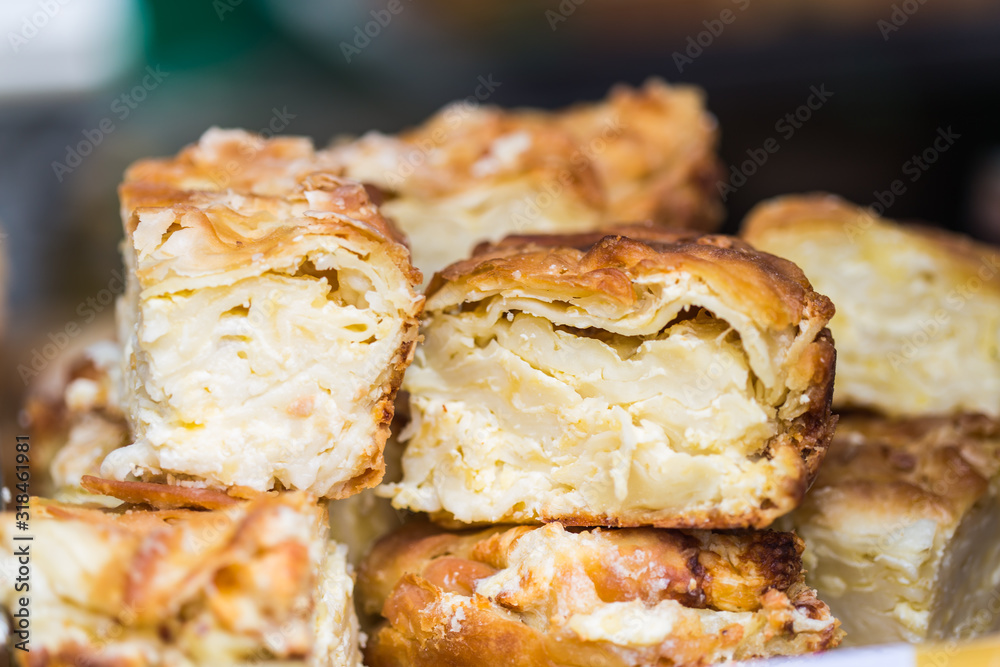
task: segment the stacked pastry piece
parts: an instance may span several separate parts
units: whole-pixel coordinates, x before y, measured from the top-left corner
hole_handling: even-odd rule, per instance
[[[807,543],[809,581],[839,616],[853,644],[967,638],[1000,630],[1000,548],[996,539],[1000,527],[1000,250],[939,230],[897,224],[830,196],[785,197],[759,206],[744,223],[744,237],[755,246],[797,262],[820,290],[834,298],[838,312],[830,324],[839,349],[835,405],[844,413],[826,463],[804,503],[789,522]]]
[[[344,175],[377,187],[383,196],[382,211],[398,223],[412,243],[414,263],[428,278],[448,264],[466,257],[480,240],[495,240],[512,233],[589,231],[608,221],[649,220],[674,227],[713,230],[723,216],[715,185],[720,167],[716,156],[717,122],[705,109],[703,92],[694,87],[672,87],[653,79],[640,88],[618,87],[604,100],[557,111],[511,110],[460,103],[449,105],[419,127],[391,137],[375,132],[334,147],[329,154]]]
[[[119,345],[78,367],[57,410],[29,409],[37,424],[52,424],[51,439],[69,441],[53,458],[54,481],[65,490],[78,484],[103,502],[78,504],[32,499],[24,509],[28,527],[19,529],[9,515],[1,536],[6,572],[16,571],[22,529],[33,534],[31,653],[30,664],[214,665],[264,663],[360,666],[359,639],[345,550],[330,541],[325,499],[347,496],[379,483],[396,392],[416,342],[420,275],[410,264],[408,251],[359,184],[338,178],[306,139],[264,139],[241,132],[212,131],[174,159],[142,161],[129,170],[121,190],[127,287],[117,309]],[[12,612],[20,602],[13,586],[5,587],[5,603]]]
[[[13,635],[15,644],[24,640],[28,653],[16,649],[14,657],[29,665],[240,665],[261,664],[360,665],[357,622],[352,603],[353,577],[347,566],[345,549],[327,540],[326,508],[305,492],[294,492],[239,502],[220,492],[154,485],[120,484],[120,488],[95,487],[96,491],[119,492],[134,502],[111,509],[32,498],[27,508],[32,539],[29,543],[11,520],[0,525],[3,570],[17,572],[24,549],[30,549],[28,588],[3,587],[3,604],[13,615],[23,607],[20,597],[30,595],[30,625]]]
[[[411,407],[401,482],[384,488],[398,507],[423,512],[452,529],[468,524],[501,524],[468,532],[414,524],[379,542],[361,568],[358,598],[366,611],[384,617],[367,644],[369,665],[481,664],[502,650],[507,664],[697,664],[813,651],[837,645],[840,625],[802,580],[802,543],[793,534],[760,530],[798,505],[822,460],[835,423],[830,411],[835,350],[825,326],[833,311],[830,301],[813,291],[797,267],[732,238],[629,225],[586,235],[513,237],[480,247],[473,256],[438,273],[428,289],[422,344],[404,381]]]

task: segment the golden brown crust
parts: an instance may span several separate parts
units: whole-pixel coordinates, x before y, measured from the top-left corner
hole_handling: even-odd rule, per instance
[[[445,111],[433,116],[422,125],[403,132],[386,140],[401,153],[417,150],[429,145],[437,149],[436,160],[421,163],[403,180],[399,174],[389,182],[376,185],[391,199],[404,194],[422,199],[433,199],[466,191],[478,184],[494,185],[515,174],[530,179],[557,181],[561,170],[565,171],[564,182],[575,197],[594,207],[602,207],[604,196],[598,177],[589,161],[581,158],[579,147],[573,137],[558,128],[552,120],[544,115],[521,114],[494,107],[480,107],[458,122]],[[476,164],[490,153],[490,148],[496,141],[516,133],[521,134],[529,139],[512,163],[494,167],[500,171],[476,169]],[[365,148],[365,142],[375,140],[375,135],[360,138],[354,146],[348,144],[347,151]],[[350,176],[357,165],[348,158],[343,165]]]
[[[687,86],[668,86],[660,79],[651,79],[638,89],[617,84],[603,102],[576,105],[562,113],[561,123],[582,145],[592,147],[594,164],[604,186],[609,192],[606,220],[652,220],[668,226],[706,230],[714,230],[725,215],[715,187],[722,169],[715,152],[718,141],[717,123],[711,115],[703,112],[704,95],[701,90]],[[608,127],[617,128],[618,132],[607,132]]]
[[[802,226],[828,226],[842,230],[847,241],[854,241],[862,236],[874,225],[896,225],[892,221],[880,217],[868,209],[857,206],[836,196],[823,193],[784,196],[760,203],[747,215],[741,230],[741,236],[751,243],[774,231],[798,229]],[[898,224],[898,228],[915,237],[925,240],[940,258],[946,271],[959,273],[965,279],[973,278],[984,261],[997,258],[998,248],[941,228],[920,224]]]
[[[368,665],[431,664],[478,665],[490,660],[512,665],[658,664],[705,665],[728,656],[743,658],[820,650],[837,645],[842,634],[827,608],[803,583],[800,558],[803,544],[792,534],[769,531],[726,533],[668,531],[649,528],[568,532],[554,524],[543,528],[498,526],[476,532],[450,533],[416,522],[381,540],[360,568],[358,591],[360,601],[366,611],[381,613],[385,621],[368,643]],[[603,607],[623,616],[644,609],[632,620],[653,629],[660,613],[670,610],[673,626],[651,644],[631,644],[616,623],[603,640],[582,625],[584,618],[595,619]],[[735,616],[706,630],[699,621],[721,611],[756,615],[751,624],[741,624]],[[819,622],[806,631],[804,618]]]
[[[489,293],[511,288],[531,288],[556,291],[564,298],[598,295],[625,309],[636,300],[632,281],[641,276],[664,271],[689,273],[705,282],[714,290],[753,309],[754,317],[775,328],[794,326],[806,315],[824,319],[832,317],[834,309],[829,299],[814,292],[801,270],[792,263],[769,254],[755,251],[751,246],[733,237],[661,229],[642,225],[621,225],[586,234],[513,236],[496,243],[480,245],[471,258],[451,265],[434,277],[426,292],[428,310],[436,310],[457,304],[466,292]]]
[[[84,490],[100,495],[111,496],[129,504],[149,506],[156,509],[172,509],[185,508],[215,510],[239,504],[239,500],[221,491],[213,489],[194,488],[141,482],[122,481],[103,479],[85,474],[80,481]]]
[[[834,403],[841,409],[870,409],[892,417],[978,413],[1000,418],[1000,361],[995,353],[1000,334],[1000,249],[945,230],[895,222],[830,194],[789,195],[762,203],[748,214],[740,234],[759,249],[784,256],[800,265],[813,283],[837,304],[838,313],[830,325],[839,349],[838,383]]]
[[[187,146],[174,157],[142,159],[129,166],[120,190],[123,217],[127,222],[133,210],[146,206],[158,207],[191,204],[198,207],[199,193],[230,191],[261,198],[260,204],[271,198],[290,198],[311,191],[333,191],[340,197],[339,212],[351,219],[356,227],[358,221],[382,238],[403,244],[403,238],[391,222],[379,215],[366,189],[336,176],[334,167],[322,152],[316,153],[309,138],[289,136],[269,138],[237,130],[221,130],[213,127],[198,143]],[[135,220],[126,225],[127,234],[134,230]],[[403,262],[400,269],[411,271]]]
[[[32,498],[30,505],[35,542],[33,577],[39,592],[31,601],[40,631],[32,639],[29,665],[76,665],[222,664],[252,658],[252,662],[306,663],[334,667],[326,633],[341,631],[339,614],[350,614],[349,581],[342,555],[326,543],[326,510],[312,495],[294,492],[267,496],[212,511],[178,509],[148,510],[164,499],[161,490],[146,493],[148,485],[132,485],[131,497],[142,502],[109,510]],[[6,524],[1,533],[6,559],[16,545]],[[71,539],[72,553],[56,553]],[[318,625],[320,617],[330,620],[329,629]],[[280,635],[281,643],[267,640]],[[343,609],[330,606],[344,601]]]
[[[862,516],[890,516],[923,515],[949,525],[957,523],[974,504],[988,492],[990,481],[1000,470],[1000,421],[977,415],[899,419],[887,419],[877,416],[852,415],[842,417],[826,459],[802,511],[819,511],[833,521],[850,521]]]
[[[176,226],[200,230],[185,256],[162,255],[157,262],[141,263],[135,270],[141,283],[171,274],[199,276],[251,267],[256,261],[278,262],[295,259],[304,236],[316,235],[349,238],[360,242],[371,251],[388,257],[413,285],[419,285],[423,277],[409,262],[409,253],[400,234],[390,222],[381,216],[362,185],[325,173],[308,173],[292,185],[290,191],[276,195],[258,195],[252,192],[203,190],[185,190],[185,179],[175,183],[138,180],[159,170],[170,172],[163,160],[141,162],[129,169],[119,191],[126,234],[131,235],[136,230],[141,215],[167,209],[174,212]],[[273,217],[286,217],[287,224],[271,225],[266,234],[259,235],[256,218]],[[306,215],[314,201],[325,215]],[[183,151],[178,161],[184,163]]]
[[[715,119],[704,110],[704,93],[691,86],[671,86],[652,78],[639,88],[617,85],[605,100],[551,112],[534,109],[467,108],[459,104],[445,108],[420,126],[391,137],[374,134],[333,148],[329,156],[349,177],[367,181],[375,179],[389,200],[401,196],[432,200],[486,186],[501,186],[518,177],[537,184],[539,192],[558,185],[598,214],[598,221],[649,220],[671,228],[714,229],[724,215],[714,186],[721,166],[715,153],[719,135]],[[513,156],[494,154],[498,144],[513,137],[525,140]],[[434,160],[418,159],[432,149]]]

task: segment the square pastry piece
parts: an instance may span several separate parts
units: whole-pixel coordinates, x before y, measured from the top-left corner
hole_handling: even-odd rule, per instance
[[[386,195],[382,211],[398,223],[412,242],[415,264],[427,278],[447,265],[468,256],[475,244],[485,239],[496,240],[511,233],[542,233],[588,231],[608,222],[645,219],[674,227],[714,230],[723,213],[714,184],[719,170],[716,154],[718,131],[716,120],[705,110],[703,91],[690,86],[670,86],[653,79],[640,88],[616,87],[605,100],[554,111],[500,108],[460,102],[448,106],[420,126],[394,136],[371,132],[356,140],[332,147],[329,155],[347,177],[377,186]]]
[[[124,402],[135,443],[111,453],[101,466],[104,477],[262,491],[278,487],[308,490],[322,497],[342,497],[378,483],[383,473],[382,450],[389,431],[395,393],[411,359],[423,297],[414,292],[421,275],[412,268],[406,247],[358,184],[332,176],[305,138],[264,139],[241,132],[213,130],[173,159],[141,161],[129,169],[120,191],[126,239],[123,245],[129,284],[118,310],[119,337],[123,346]]]
[[[384,488],[398,507],[431,513],[438,520],[472,523],[560,521],[564,524],[717,528],[764,527],[799,504],[825,452],[834,422],[830,409],[835,352],[825,325],[834,309],[790,262],[760,253],[732,237],[695,235],[635,226],[586,235],[517,237],[480,248],[471,259],[450,266],[430,284],[423,343],[406,378],[413,419],[406,434],[402,482]]]
[[[802,542],[792,534],[769,531],[718,533],[706,531],[683,532],[648,528],[568,530],[556,522],[542,527],[495,527],[476,532],[447,533],[424,524],[411,524],[378,544],[359,571],[358,600],[364,610],[385,618],[368,640],[365,663],[371,667],[452,665],[559,666],[705,665],[737,659],[808,653],[836,646],[843,632],[825,604],[804,584],[801,568]]]
[[[983,417],[967,417],[888,420],[872,417],[843,417],[816,483],[789,523],[808,544],[805,559],[807,578],[842,621],[850,644],[863,644],[968,638],[1000,631],[1000,463],[1000,423]]]
[[[762,204],[750,213],[741,231],[746,240],[759,249],[784,257],[799,265],[818,290],[832,298],[839,311],[829,324],[839,349],[835,402],[838,407],[862,407],[893,416],[971,412],[1000,416],[1000,250],[959,235],[927,227],[898,224],[829,195],[787,196]]]
[[[135,483],[113,483],[102,489],[143,503],[109,510],[32,498],[28,533],[15,529],[14,513],[6,513],[0,526],[0,558],[9,580],[2,583],[3,604],[14,619],[23,606],[21,597],[30,594],[29,652],[13,651],[20,664],[35,666],[112,665],[117,667],[259,665],[361,666],[357,623],[352,600],[353,579],[346,563],[346,549],[327,541],[326,509],[308,494],[297,492],[236,503],[220,492]],[[30,549],[30,589],[14,590],[22,550]],[[201,503],[222,508],[207,511],[190,509],[151,509],[149,504],[165,506]],[[14,643],[22,639],[15,624],[12,635]],[[30,533],[32,541],[17,540]]]

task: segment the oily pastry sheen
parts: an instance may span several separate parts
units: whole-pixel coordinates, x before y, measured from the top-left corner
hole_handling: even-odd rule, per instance
[[[603,101],[573,105],[555,117],[557,122],[593,153],[593,163],[605,192],[607,204],[605,218],[612,221],[651,220],[670,226],[713,230],[725,215],[716,190],[720,167],[715,153],[718,140],[717,122],[705,109],[704,91],[692,86],[669,86],[660,80],[650,79],[640,89],[617,84]]]
[[[141,161],[129,169],[120,191],[126,235],[124,247],[128,281],[118,309],[119,339],[123,347],[124,408],[135,442],[108,455],[101,468],[103,477],[265,491],[276,487],[307,490],[323,497],[341,498],[378,483],[383,473],[382,449],[389,432],[395,393],[412,355],[423,298],[414,291],[421,275],[410,264],[408,251],[361,186],[333,175],[305,138],[282,138],[267,140],[239,131],[212,130],[174,158]]]
[[[353,580],[345,559],[345,549],[327,540],[327,511],[305,492],[291,492],[231,504],[220,510],[152,509],[138,504],[110,510],[33,498],[30,504],[32,542],[18,542],[13,513],[6,513],[0,526],[0,555],[4,573],[17,573],[17,548],[31,544],[31,652],[14,651],[15,658],[33,667],[91,664],[136,667],[186,665],[266,665],[361,666],[357,622],[352,601]],[[10,579],[3,584],[3,605],[11,614],[18,609],[18,595]],[[190,490],[160,485],[138,484],[181,495]],[[221,492],[203,489],[196,492],[228,498]]]
[[[362,609],[385,618],[368,639],[365,658],[369,667],[464,665],[556,666],[705,665],[730,660],[807,653],[836,646],[843,632],[825,604],[804,584],[801,568],[802,542],[792,534],[764,531],[722,533],[673,531],[649,528],[568,530],[558,523],[537,527],[497,526],[474,532],[447,532],[421,523],[411,524],[380,542],[359,571],[358,596]]]
[[[897,224],[830,195],[780,197],[755,208],[744,223],[742,236],[755,247],[792,260],[800,266],[819,291],[829,296],[838,308],[830,326],[839,350],[835,405],[869,408],[893,416],[977,412],[1000,418],[1000,250],[942,230]]]
[[[983,417],[968,415],[944,418],[934,417],[891,420],[878,417],[843,417],[815,484],[787,524],[805,540],[807,547],[804,559],[808,582],[841,618],[850,644],[879,644],[901,641],[964,639],[1000,631],[1000,616],[996,613],[1000,590],[1000,488],[1000,422]]]
[[[479,248],[475,255],[442,271],[429,286],[423,343],[405,379],[413,420],[404,434],[403,481],[383,488],[398,507],[431,513],[436,520],[471,523],[560,521],[564,524],[716,528],[763,527],[798,505],[822,458],[835,421],[830,412],[835,352],[825,325],[834,309],[790,262],[755,251],[736,239],[633,226],[607,233],[517,237]]]
[[[715,120],[705,109],[701,90],[652,80],[639,89],[619,86],[603,101],[552,112],[536,110],[508,110],[459,102],[447,107],[419,127],[394,136],[371,132],[356,140],[333,146],[326,157],[340,165],[343,175],[378,187],[384,194],[383,213],[397,222],[412,242],[414,263],[428,277],[448,264],[467,256],[476,243],[514,233],[587,231],[605,223],[627,220],[652,220],[668,226],[713,229],[723,216],[716,189],[718,129]]]

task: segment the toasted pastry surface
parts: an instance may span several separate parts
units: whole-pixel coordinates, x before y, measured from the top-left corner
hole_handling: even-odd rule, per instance
[[[240,503],[213,512],[184,509],[151,510],[145,507],[158,501],[109,509],[31,499],[31,650],[25,663],[33,666],[84,664],[140,666],[250,664],[360,665],[357,622],[352,603],[353,583],[343,548],[327,541],[326,509],[307,493],[291,492]],[[13,514],[6,514],[0,527],[4,572],[17,572],[17,550],[25,544],[17,541]],[[4,584],[4,605],[13,614],[19,598],[10,580]]]
[[[834,311],[828,299],[814,292],[794,264],[754,250],[736,239],[632,225],[594,234],[514,238],[480,247],[472,258],[441,271],[429,287],[423,343],[405,381],[414,420],[404,435],[403,482],[385,487],[397,506],[430,513],[438,520],[472,523],[560,521],[566,524],[716,528],[763,527],[798,504],[821,462],[835,419],[830,413],[835,351],[825,324]]]
[[[412,241],[415,265],[427,276],[466,255],[477,242],[516,232],[561,232],[589,230],[606,223],[627,220],[650,220],[672,227],[713,229],[723,216],[714,185],[718,162],[715,152],[718,134],[715,120],[705,111],[702,92],[689,86],[672,87],[653,79],[640,88],[616,87],[605,100],[553,112],[502,109],[462,103],[452,104],[415,129],[393,136],[373,132],[333,147],[328,154],[346,176],[377,186],[386,196],[381,209],[398,223]]]
[[[744,221],[742,236],[757,248],[790,259],[800,266],[819,291],[830,296],[839,311],[829,324],[838,345],[838,373],[835,406],[873,409],[891,416],[936,414],[981,413],[1000,418],[1000,250],[942,230],[896,223],[830,195],[785,196],[757,206]]]
[[[325,497],[345,497],[378,483],[383,473],[382,449],[389,432],[394,397],[412,354],[423,299],[415,291],[421,275],[410,266],[408,251],[360,185],[335,176],[307,140],[296,138],[265,139],[239,131],[212,130],[174,158],[141,161],[129,169],[120,191],[126,238],[124,249],[129,284],[118,308],[119,339],[122,343],[125,409],[135,442],[108,455],[100,471],[105,478],[205,485],[214,488],[243,487],[261,492],[274,488],[303,489]]]
[[[996,583],[1000,577],[1000,494],[1000,423],[980,415],[896,419],[856,415],[842,418],[820,474],[801,507],[789,516],[788,524],[807,542],[806,577],[843,622],[850,644],[860,644],[969,638],[1000,630],[1000,621],[991,610],[1000,591]]]
[[[792,534],[769,531],[727,533],[669,531],[648,528],[568,530],[558,523],[539,527],[496,526],[480,531],[448,532],[423,524],[411,524],[380,542],[360,569],[358,592],[363,609],[384,616],[384,622],[369,640],[366,655],[368,665],[482,665],[706,665],[726,660],[804,653],[836,646],[842,634],[826,606],[804,585],[800,568],[801,542]]]

